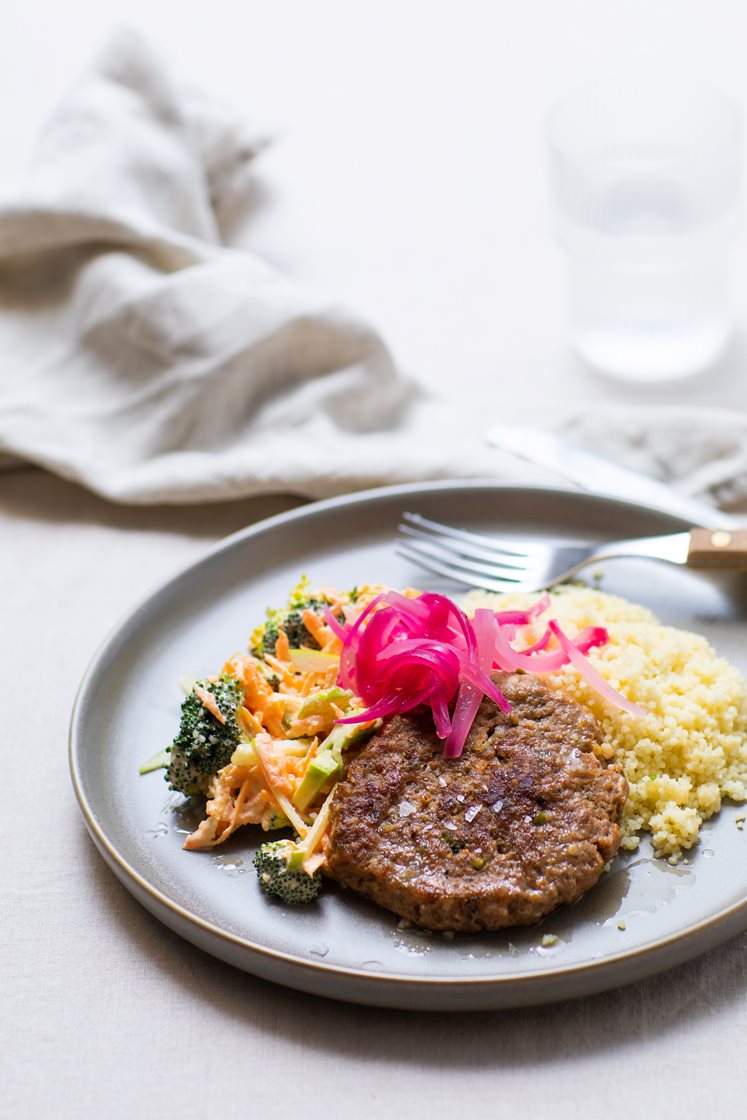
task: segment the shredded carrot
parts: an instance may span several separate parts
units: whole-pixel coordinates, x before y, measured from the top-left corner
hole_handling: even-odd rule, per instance
[[[282,700],[273,700],[265,709],[263,715],[263,723],[268,732],[275,738],[282,739],[286,737],[286,730],[283,723],[284,707]]]
[[[275,656],[279,661],[284,662],[290,661],[290,647],[287,635],[284,629],[279,628],[275,646]]]
[[[245,696],[245,706],[257,716],[273,737],[284,738],[285,734],[282,720],[284,709],[282,698],[277,697],[260,670],[258,660],[250,655],[235,655],[226,664],[224,671],[236,676],[244,688]]]
[[[229,764],[212,779],[210,790],[212,795],[206,806],[206,818],[187,839],[184,846],[187,850],[197,850],[216,846],[226,841],[235,829],[246,824],[261,824],[263,815],[272,798],[265,788],[266,783],[259,766],[248,767]]]
[[[318,868],[326,863],[326,855],[323,853],[318,851],[304,860],[302,866],[304,871],[310,876],[312,876]]]
[[[285,756],[274,750],[271,738],[264,733],[262,733],[255,738],[254,747],[262,770],[272,793],[279,792],[287,795],[292,791],[288,779]]]
[[[327,645],[332,639],[337,642],[339,647],[339,640],[327,624],[314,612],[306,608],[302,613],[302,619],[306,628],[317,642],[320,648],[324,650]]]
[[[227,823],[222,819],[218,821],[218,829],[214,838],[192,846],[203,847],[215,847],[225,842],[237,828],[247,824],[261,824],[262,814],[269,799],[265,791],[261,791],[248,800],[246,794],[242,800],[241,790],[231,820]],[[190,841],[194,838],[190,837]]]
[[[246,706],[254,710],[266,699],[272,695],[272,690],[260,671],[257,660],[249,654],[233,656],[224,666],[224,672],[232,673],[238,678],[244,689]]]
[[[307,863],[313,855],[316,849],[320,845],[328,827],[329,816],[331,805],[335,792],[334,787],[327,795],[321,807],[313,824],[304,839],[304,846],[305,855],[303,867],[307,869]]]
[[[300,696],[307,697],[312,688],[315,676],[313,673],[305,673],[301,678],[299,683],[297,686],[297,692]]]
[[[228,827],[230,831],[234,830],[240,813],[247,796],[250,783],[250,779],[246,779],[242,784],[235,802],[233,814]]]
[[[301,696],[307,696],[312,693],[331,687],[336,681],[338,670],[337,666],[333,666],[328,669],[309,671],[299,678],[295,688],[296,693]]]
[[[315,737],[312,742],[308,752],[301,761],[301,764],[297,771],[300,782],[304,776],[311,762],[315,756],[320,742],[319,738]]]
[[[283,685],[293,688],[295,679],[292,665],[288,662],[285,662],[269,654],[267,654],[265,659],[266,663],[270,666],[281,680]]]
[[[187,850],[199,850],[213,845],[217,829],[220,822],[218,817],[213,816],[206,816],[195,831],[185,840],[183,847]]]
[[[262,724],[255,714],[251,712],[245,707],[240,707],[237,713],[237,720],[241,729],[251,738],[262,731]]]
[[[292,721],[288,733],[290,738],[296,738],[314,735],[325,730],[328,726],[330,721],[328,715],[313,715],[303,719],[299,719]]]
[[[219,707],[214,695],[198,685],[194,685],[193,690],[203,706],[222,724],[225,724],[226,720]]]
[[[269,791],[296,830],[302,837],[306,835],[308,827],[288,799],[286,795],[289,791],[287,784],[287,774],[278,775],[277,758],[272,750],[272,740],[266,734],[259,734],[255,740],[254,746],[259,760],[259,764],[265,779]]]

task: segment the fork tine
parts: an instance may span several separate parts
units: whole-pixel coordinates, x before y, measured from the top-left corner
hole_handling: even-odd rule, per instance
[[[522,545],[513,548],[498,537],[493,537],[455,528],[430,520],[417,513],[406,511],[401,515],[403,522],[422,530],[430,531],[444,537],[487,549],[492,553],[499,551],[523,557],[526,551]]]
[[[507,551],[497,545],[492,548],[478,546],[444,535],[431,534],[402,522],[397,529],[402,535],[437,548],[447,558],[463,557],[471,560],[482,561],[520,570],[526,569],[527,565],[544,554],[544,550],[530,545],[525,552]]]
[[[502,593],[510,591],[531,591],[539,589],[531,584],[526,584],[510,579],[500,579],[483,576],[473,576],[465,572],[463,568],[430,557],[418,555],[407,541],[395,544],[395,549],[397,553],[417,566],[447,577],[459,584],[470,587]]]
[[[527,564],[503,563],[501,558],[495,558],[489,564],[462,555],[447,546],[445,547],[431,539],[408,538],[406,544],[414,555],[423,556],[451,565],[455,570],[463,570],[501,580],[519,582],[528,575]]]

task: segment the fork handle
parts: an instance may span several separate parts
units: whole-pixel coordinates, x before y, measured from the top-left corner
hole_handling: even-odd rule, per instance
[[[718,568],[726,570],[747,570],[747,529],[735,530],[694,528],[690,532],[690,541],[687,562],[688,566],[703,568]]]

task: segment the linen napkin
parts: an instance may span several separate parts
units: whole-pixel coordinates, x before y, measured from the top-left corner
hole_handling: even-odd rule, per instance
[[[382,338],[365,320],[324,295],[302,288],[254,255],[223,246],[216,213],[245,189],[246,175],[266,139],[225,106],[179,83],[139,36],[120,32],[61,106],[41,136],[21,200],[0,210],[0,467],[30,461],[118,502],[144,503],[222,500],[275,491],[321,497],[374,485],[443,477],[545,478],[484,444],[473,413],[429,399],[423,389],[398,371]],[[586,442],[697,494],[747,509],[747,421],[733,414],[706,415],[700,408],[695,426],[689,410],[656,414],[645,412],[576,414],[552,420]]]
[[[701,406],[635,406],[607,405],[570,412],[555,419],[551,426],[583,447],[671,485],[685,494],[700,498],[735,514],[747,512],[747,415],[737,411]]]
[[[180,86],[141,38],[125,32],[116,36],[88,76],[71,92],[41,136],[21,202],[0,210],[0,361],[5,369],[0,390],[0,453],[47,467],[116,501],[147,502],[222,499],[270,490],[289,490],[316,496],[379,479],[382,463],[396,460],[377,439],[396,427],[417,389],[399,374],[383,341],[364,320],[324,296],[301,288],[250,253],[231,250],[221,244],[215,210],[236,188],[246,167],[265,143],[261,134],[243,125],[223,106]],[[404,477],[417,472],[404,446],[397,456]]]

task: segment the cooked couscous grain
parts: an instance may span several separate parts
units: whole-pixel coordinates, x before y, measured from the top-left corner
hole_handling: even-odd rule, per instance
[[[570,636],[588,625],[603,625],[609,633],[609,643],[590,652],[590,661],[613,687],[650,712],[642,721],[608,704],[571,666],[545,679],[590,710],[603,726],[605,740],[599,754],[621,763],[631,790],[624,810],[622,849],[635,850],[641,830],[650,832],[655,853],[674,862],[696,843],[702,822],[719,811],[723,796],[739,802],[747,800],[747,683],[741,673],[717,654],[703,636],[662,625],[650,610],[618,597],[584,587],[568,586],[553,591],[551,608],[534,626],[538,638],[544,628],[544,619],[555,618]],[[538,596],[496,595],[474,591],[464,602],[469,613],[483,605],[498,609],[514,608],[535,601]]]

